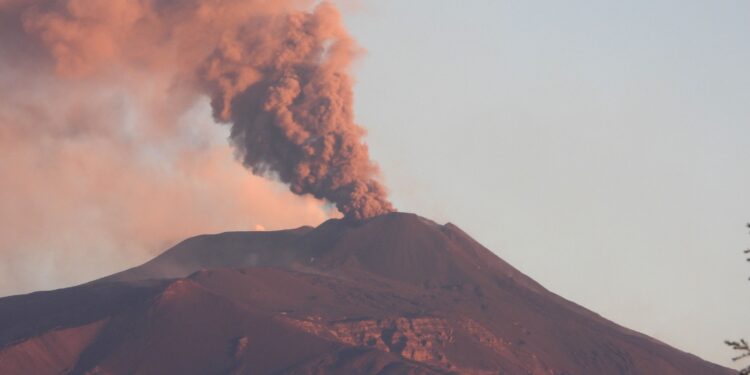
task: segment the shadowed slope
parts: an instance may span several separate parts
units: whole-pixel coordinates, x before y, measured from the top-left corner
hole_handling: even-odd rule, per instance
[[[193,237],[182,242],[145,264],[107,277],[99,281],[128,281],[184,277],[203,268],[273,266],[291,269],[316,268],[339,274],[348,270],[365,271],[391,279],[412,283],[437,286],[460,283],[489,273],[494,277],[506,277],[533,289],[542,289],[539,285],[500,259],[452,224],[442,226],[411,213],[393,213],[358,222],[332,218],[316,228],[303,227],[292,230],[264,232],[231,232]]]
[[[278,264],[283,265],[289,264],[299,257],[296,247],[296,240],[314,228],[308,227],[302,227],[292,230],[252,232],[229,232],[213,235],[201,235],[184,240],[147,263],[106,277],[96,281],[135,281],[140,280],[184,277],[202,268],[235,267]]]

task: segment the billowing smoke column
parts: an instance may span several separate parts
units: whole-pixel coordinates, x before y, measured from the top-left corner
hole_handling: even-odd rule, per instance
[[[219,49],[207,60],[202,76],[211,89],[215,117],[232,123],[232,141],[241,151],[244,163],[258,174],[273,172],[297,194],[309,193],[336,203],[338,209],[348,217],[361,219],[392,211],[385,190],[373,177],[378,171],[369,158],[367,147],[360,141],[365,132],[354,123],[351,79],[346,72],[357,48],[340,26],[337,12],[324,2],[311,13],[297,13],[284,16],[282,20],[255,19],[266,32],[237,33],[235,40]]]
[[[385,189],[378,181],[378,167],[370,160],[367,146],[361,141],[365,131],[354,122],[352,84],[348,69],[359,49],[342,27],[338,13],[331,4],[285,0],[0,0],[0,21],[12,20],[19,23],[19,32],[53,61],[59,74],[76,77],[130,70],[171,77],[177,90],[210,96],[215,119],[231,125],[231,141],[243,163],[256,174],[276,176],[299,195],[308,194],[332,202],[348,218],[358,220],[392,211]]]

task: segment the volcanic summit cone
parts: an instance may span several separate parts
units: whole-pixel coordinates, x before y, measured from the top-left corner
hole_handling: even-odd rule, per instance
[[[189,238],[144,265],[77,287],[0,299],[0,374],[536,374],[676,374],[733,374],[728,370],[613,323],[550,292],[497,257],[453,224],[440,225],[414,214],[390,213],[359,222],[332,219],[315,228],[307,227],[275,232],[235,232]]]

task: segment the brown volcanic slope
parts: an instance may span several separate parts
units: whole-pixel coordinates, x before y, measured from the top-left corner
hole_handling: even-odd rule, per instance
[[[544,289],[487,250],[452,224],[439,225],[413,214],[393,213],[356,224],[333,219],[318,227],[272,232],[238,232],[189,238],[146,264],[97,281],[72,288],[0,299],[0,374],[476,374],[663,374],[734,374],[730,370],[705,361],[613,323]]]

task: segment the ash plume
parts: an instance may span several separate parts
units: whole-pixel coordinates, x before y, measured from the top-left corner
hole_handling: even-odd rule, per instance
[[[231,124],[230,138],[239,158],[254,174],[275,177],[287,184],[292,192],[330,201],[348,218],[358,220],[393,211],[384,187],[378,180],[379,172],[363,142],[364,130],[354,122],[352,83],[348,68],[360,50],[342,26],[338,12],[331,4],[311,1],[216,0],[0,0],[0,20],[11,20],[2,29],[2,39],[24,39],[23,53],[41,60],[48,59],[58,75],[77,78],[115,76],[124,72],[167,79],[175,95],[188,98],[209,95],[215,120]],[[3,55],[15,52],[0,51]]]
[[[241,152],[245,164],[258,174],[273,172],[297,194],[307,193],[336,203],[338,209],[348,217],[361,219],[392,211],[383,187],[375,178],[378,169],[369,159],[367,147],[362,142],[363,130],[354,123],[352,91],[352,80],[347,73],[348,66],[357,53],[357,47],[341,26],[338,14],[330,4],[323,3],[311,13],[294,13],[276,18],[258,19],[250,23],[267,32],[247,32],[242,29],[212,54],[205,63],[202,77],[212,92],[214,114],[219,120],[232,122],[232,140]]]

